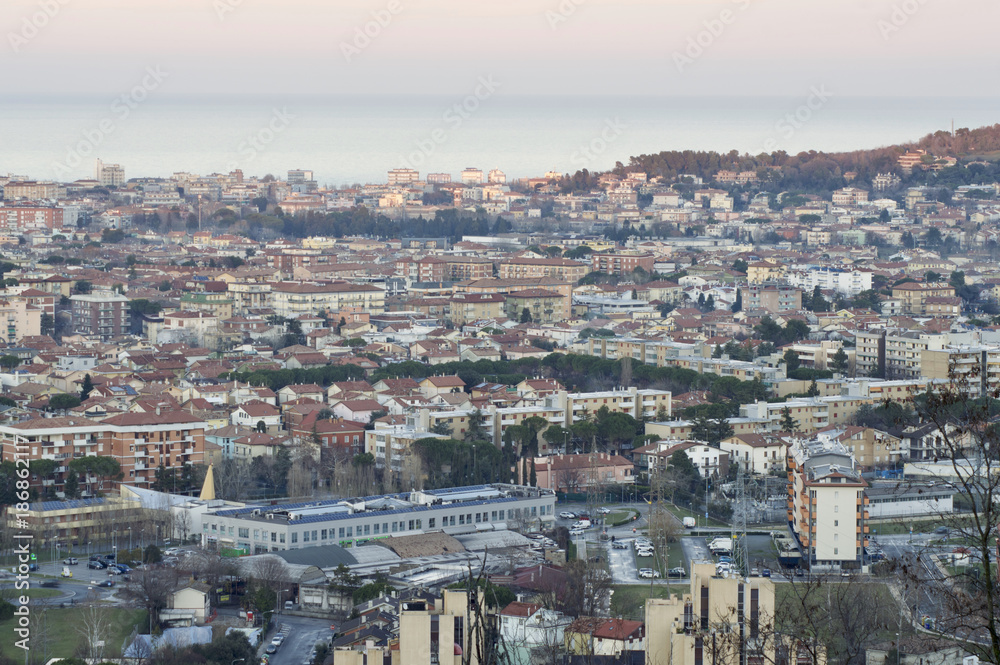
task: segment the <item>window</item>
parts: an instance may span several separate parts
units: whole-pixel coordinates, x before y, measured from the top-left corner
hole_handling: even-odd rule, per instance
[[[304,533],[303,531],[303,542],[309,542],[310,540],[310,533],[309,531],[305,531]]]
[[[436,524],[436,518],[429,518],[428,523],[428,527],[432,529],[435,528]],[[376,531],[377,534],[377,529]],[[376,527],[377,528],[377,524]]]
[[[282,534],[279,534],[279,542],[281,543],[285,543],[286,541],[286,536],[284,533],[280,533]]]
[[[239,528],[238,532],[238,536],[241,538],[249,538],[249,528]]]
[[[363,528],[364,535],[370,535],[370,526],[371,525],[365,524]],[[360,531],[361,527],[359,527]]]
[[[464,515],[460,515],[459,518],[459,524],[460,524],[464,525],[465,521],[465,519]]]
[[[292,533],[291,534],[291,543],[294,544],[298,542],[298,534],[294,532]]]
[[[340,527],[338,533],[338,537],[342,539],[345,537],[345,531],[344,527]]]
[[[327,530],[325,529],[324,528],[321,532],[321,536],[322,540],[326,540],[327,538]]]
[[[347,527],[347,538],[352,538],[353,536],[353,527],[348,526],[350,527]]]
[[[275,532],[271,532],[270,536],[271,540],[272,543],[276,542],[277,533]]]
[[[380,524],[376,523],[375,525],[374,523],[374,534],[376,534],[376,535],[380,533]]]

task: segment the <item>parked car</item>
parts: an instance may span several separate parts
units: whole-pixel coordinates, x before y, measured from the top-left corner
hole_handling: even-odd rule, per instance
[[[98,560],[92,560],[88,562],[88,569],[99,570],[105,569],[107,566],[102,562]]]
[[[584,536],[585,534],[585,530],[578,528],[574,528],[569,531],[570,536]]]
[[[624,550],[629,549],[629,545],[625,542],[621,541],[617,541],[612,544],[612,548],[615,549]]]
[[[275,644],[272,643],[267,646],[264,652],[268,654],[272,654],[276,653],[278,648]]]
[[[685,568],[681,567],[677,567],[669,570],[668,573],[668,577],[673,578],[683,578],[686,576],[686,572]]]
[[[648,568],[643,568],[638,570],[638,575],[640,578],[647,579],[657,578],[661,576],[658,571]]]
[[[559,514],[559,518],[562,519],[569,520],[576,519],[576,514],[568,511],[564,511]]]
[[[767,568],[763,568],[761,572],[762,577],[769,578],[771,577],[771,570]]]
[[[89,557],[89,561],[102,561],[103,559],[102,555],[100,555],[94,554]]]
[[[77,565],[79,564],[79,560],[77,558],[73,557],[68,557],[61,562],[65,565]]]
[[[795,570],[794,575],[797,577],[803,577],[805,573],[804,574],[804,569],[796,567]]]

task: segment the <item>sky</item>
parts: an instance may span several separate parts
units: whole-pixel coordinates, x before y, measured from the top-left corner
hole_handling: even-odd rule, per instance
[[[0,74],[4,83],[1,94],[55,95],[119,93],[131,89],[150,67],[167,73],[170,83],[163,94],[281,95],[296,94],[472,94],[480,78],[502,81],[506,95],[796,96],[812,86],[828,86],[844,96],[945,97],[1000,97],[1000,51],[994,47],[1000,4],[993,0],[614,0],[189,0],[7,0],[0,4]]]

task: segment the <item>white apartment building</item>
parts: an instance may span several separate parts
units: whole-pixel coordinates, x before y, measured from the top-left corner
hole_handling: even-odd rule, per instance
[[[314,315],[321,310],[330,311],[338,311],[350,307],[357,307],[372,314],[380,314],[384,312],[385,302],[385,290],[370,284],[356,284],[345,282],[319,283],[299,282],[280,282],[272,285],[270,296],[270,305],[278,315],[287,318],[296,318],[302,314]]]
[[[841,443],[798,440],[790,448],[787,462],[789,470],[788,495],[789,502],[788,519],[789,527],[809,568],[821,570],[838,569],[859,569],[863,561],[868,531],[868,513],[865,492],[868,485],[855,467],[855,460]]]
[[[848,296],[853,296],[872,288],[872,273],[857,270],[849,271],[832,268],[810,268],[803,270],[793,270],[786,275],[786,281],[791,285],[796,286],[810,293],[818,286],[822,290],[832,290]]]
[[[461,174],[461,183],[468,185],[477,185],[483,183],[483,172],[481,169],[469,167],[463,170]]]
[[[389,171],[388,174],[388,185],[407,185],[419,181],[419,172],[410,168],[397,168]]]

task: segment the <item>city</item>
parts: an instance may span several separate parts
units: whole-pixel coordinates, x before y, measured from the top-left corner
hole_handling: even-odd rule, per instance
[[[0,381],[0,665],[957,665],[1000,664],[1000,138],[994,58],[996,3],[895,0],[827,4],[776,0],[515,0],[496,4],[446,1],[10,0],[0,7],[5,42],[0,117]]]

